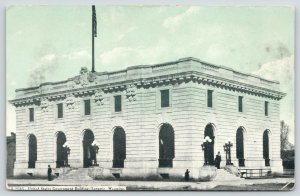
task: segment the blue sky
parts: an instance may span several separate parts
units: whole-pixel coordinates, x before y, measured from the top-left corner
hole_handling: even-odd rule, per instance
[[[280,89],[288,94],[281,102],[281,119],[287,121],[291,128],[294,129],[294,10],[289,7],[207,7],[171,6],[96,6],[98,27],[98,36],[95,40],[96,71],[108,71],[121,69],[134,65],[158,63],[191,56],[212,63],[226,66],[243,72],[256,74],[269,79],[281,81]],[[37,85],[41,82],[62,80],[77,75],[82,66],[91,67],[91,6],[12,6],[7,9],[6,25],[6,43],[7,99],[14,99],[14,89]],[[14,114],[13,107],[8,106],[7,113],[7,132],[15,131]]]

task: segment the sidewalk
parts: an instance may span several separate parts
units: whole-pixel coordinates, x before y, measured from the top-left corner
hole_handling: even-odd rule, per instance
[[[6,183],[7,183],[7,187],[30,186],[76,186],[80,187],[89,186],[125,186],[129,190],[211,190],[218,186],[228,186],[241,187],[245,186],[261,184],[261,185],[266,184],[280,184],[281,187],[283,183],[284,184],[291,182],[295,182],[295,178],[276,178],[272,179],[260,179],[250,180],[250,179],[231,181],[222,181],[200,182],[181,182],[159,181],[108,181],[90,180],[82,181],[78,180],[76,181],[56,180],[50,181],[37,179],[27,180],[29,179],[24,180],[20,179],[8,179]]]

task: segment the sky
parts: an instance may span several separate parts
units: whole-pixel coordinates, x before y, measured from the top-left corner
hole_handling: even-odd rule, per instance
[[[258,75],[268,79],[280,81],[280,90],[288,95],[281,100],[281,110],[280,119],[286,121],[291,131],[290,142],[294,144],[294,75],[294,30],[295,32],[294,9],[290,7],[222,7],[174,6],[96,6],[97,18],[97,36],[95,40],[95,63],[96,71],[113,71],[136,65],[160,63],[175,60],[186,57],[194,57],[214,64],[223,65],[239,71]],[[92,13],[91,6],[12,6],[7,9],[6,18],[6,85],[7,100],[13,99],[15,95],[14,89],[34,86],[44,82],[64,80],[79,74],[80,68],[84,66],[91,68],[91,34],[92,26],[91,17]],[[7,102],[7,134],[15,130],[15,115],[14,108]]]

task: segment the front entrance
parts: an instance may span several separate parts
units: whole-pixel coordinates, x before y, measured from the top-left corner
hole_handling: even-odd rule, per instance
[[[159,167],[173,167],[173,160],[175,156],[174,139],[174,132],[173,127],[169,124],[163,124],[160,129],[159,136]]]
[[[238,129],[236,133],[236,156],[238,160],[238,165],[241,167],[245,166],[244,149],[244,131],[242,127],[238,128]]]
[[[124,129],[120,127],[118,127],[114,130],[113,139],[113,168],[124,168],[124,161],[126,158],[126,137]]]
[[[83,167],[85,168],[89,167],[93,165],[93,160],[95,160],[96,156],[96,152],[94,152],[94,150],[92,146],[92,144],[94,140],[94,135],[92,131],[88,129],[86,131],[85,129],[83,140]]]
[[[67,166],[67,162],[68,156],[67,152],[63,145],[66,143],[66,137],[64,133],[60,131],[60,132],[57,133],[56,150],[57,159],[56,162],[56,167],[58,168],[62,167]]]
[[[28,157],[28,168],[35,168],[35,164],[37,160],[37,140],[35,135],[31,134],[30,133],[28,140],[29,138],[29,142],[28,146],[29,144]]]
[[[211,143],[210,141],[206,146],[207,150],[205,152],[205,156],[207,160],[209,165],[214,165],[214,142],[215,138],[214,133],[214,128],[212,124],[209,124],[205,127],[204,138],[207,136],[211,139]]]
[[[265,130],[263,134],[263,157],[265,160],[265,166],[270,166],[270,160],[269,145],[269,131],[267,130]]]

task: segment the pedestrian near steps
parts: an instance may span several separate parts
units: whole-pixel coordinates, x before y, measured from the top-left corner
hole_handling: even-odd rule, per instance
[[[218,168],[216,169],[220,169],[221,156],[219,151],[218,154],[216,155],[215,162],[215,166]]]
[[[190,171],[187,169],[186,168],[185,177],[185,181],[189,181],[189,175]]]
[[[48,165],[48,173],[47,171],[48,175],[48,181],[51,181],[52,169],[50,165]]]

